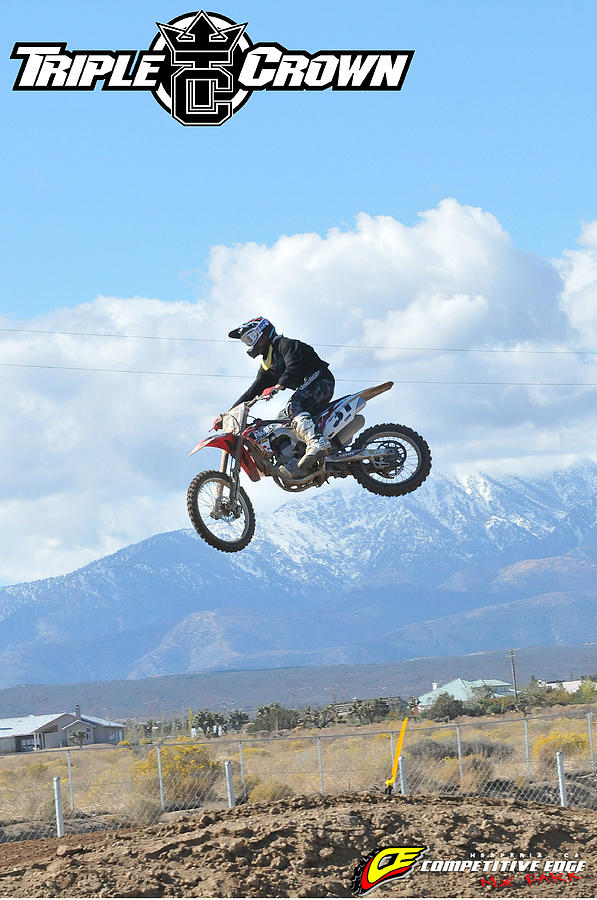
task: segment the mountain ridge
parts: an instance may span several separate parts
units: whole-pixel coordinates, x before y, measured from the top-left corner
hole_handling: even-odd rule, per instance
[[[258,522],[258,534],[247,550],[235,555],[220,554],[208,547],[189,529],[156,535],[121,549],[70,574],[0,588],[0,688],[16,683],[130,678],[231,668],[251,669],[295,665],[374,663],[414,657],[469,653],[502,646],[568,643],[597,638],[591,606],[597,569],[597,464],[587,463],[527,480],[512,477],[501,479],[476,474],[455,478],[434,474],[416,493],[398,499],[334,490],[297,504],[291,501]]]

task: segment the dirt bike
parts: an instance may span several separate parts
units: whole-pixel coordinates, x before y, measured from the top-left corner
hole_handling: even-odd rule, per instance
[[[293,493],[324,484],[332,478],[352,476],[369,492],[386,496],[400,496],[415,490],[428,476],[431,466],[430,450],[424,439],[410,428],[396,424],[375,425],[355,436],[366,422],[360,413],[368,400],[390,389],[394,382],[388,382],[334,400],[314,419],[320,432],[331,442],[332,450],[315,466],[306,472],[297,466],[305,451],[305,445],[290,426],[290,418],[262,419],[254,418],[249,425],[249,411],[253,405],[266,397],[260,396],[239,405],[222,416],[222,433],[205,438],[196,445],[189,456],[207,446],[222,449],[221,469],[201,472],[191,481],[187,496],[187,507],[192,524],[200,536],[213,547],[224,552],[239,552],[250,543],[255,531],[255,514],[249,497],[239,482],[241,468],[254,483],[264,477],[272,477],[279,487]]]

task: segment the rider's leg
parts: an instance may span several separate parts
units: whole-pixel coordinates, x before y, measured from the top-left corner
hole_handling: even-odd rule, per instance
[[[315,464],[331,450],[331,444],[319,431],[312,417],[322,411],[332,397],[335,384],[333,376],[327,369],[320,373],[317,373],[305,382],[292,396],[287,406],[288,415],[292,416],[291,426],[298,436],[306,445],[305,453],[299,461],[299,470],[304,470]]]

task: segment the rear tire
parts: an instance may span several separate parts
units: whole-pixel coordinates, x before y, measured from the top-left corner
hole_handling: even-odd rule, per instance
[[[243,488],[239,485],[235,507],[230,506],[230,491],[232,484],[231,478],[226,474],[214,471],[205,471],[197,475],[190,484],[187,495],[187,507],[190,519],[197,533],[211,546],[223,552],[236,552],[245,548],[253,538],[255,527],[255,514],[250,500]]]
[[[354,463],[351,468],[353,476],[365,489],[375,494],[386,496],[400,496],[413,491],[423,483],[429,474],[431,467],[431,454],[426,441],[417,433],[408,427],[396,424],[381,424],[368,429],[359,436],[353,445],[353,450],[364,449],[387,450],[389,459],[388,464],[365,461]]]

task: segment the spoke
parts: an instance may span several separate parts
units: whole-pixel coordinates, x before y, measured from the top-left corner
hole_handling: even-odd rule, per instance
[[[240,505],[240,515],[237,519],[231,511],[225,514],[221,512],[221,518],[214,518],[211,514],[218,506],[230,501],[230,486],[225,480],[214,477],[202,485],[197,495],[196,500],[197,511],[206,528],[217,538],[231,542],[240,540],[246,532],[249,522],[248,510],[240,495],[237,501]]]
[[[394,453],[395,460],[387,464],[371,462],[366,464],[367,475],[379,483],[400,483],[409,479],[417,470],[420,462],[417,448],[404,437],[390,432],[386,435],[376,435],[367,447],[377,453],[386,454]]]

